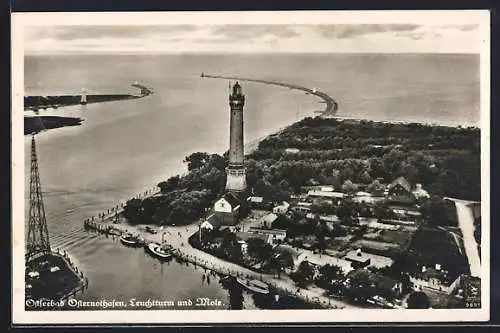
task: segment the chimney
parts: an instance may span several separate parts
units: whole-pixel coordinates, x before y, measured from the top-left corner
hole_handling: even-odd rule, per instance
[[[426,272],[427,269],[426,266],[422,266],[422,273]]]
[[[435,267],[436,270],[440,271],[441,269],[441,265],[440,264],[436,264]]]

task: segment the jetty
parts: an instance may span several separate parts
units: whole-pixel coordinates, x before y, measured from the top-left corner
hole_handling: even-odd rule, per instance
[[[35,95],[24,96],[24,110],[34,110],[36,111],[40,109],[55,108],[74,105],[84,105],[94,103],[98,103],[122,100],[128,100],[142,98],[152,94],[153,90],[137,83],[135,83],[130,86],[140,90],[140,94],[87,94],[85,89],[82,90],[81,94],[73,95],[51,95],[47,96]]]
[[[212,75],[202,73],[201,77],[204,78],[221,79],[259,83],[269,85],[273,85],[301,91],[305,92],[307,94],[314,95],[322,99],[326,106],[323,111],[319,111],[323,117],[331,116],[335,116],[337,112],[338,108],[338,103],[331,97],[327,94],[314,88],[310,88],[298,85],[286,83],[275,81],[256,79],[249,78],[228,76]]]

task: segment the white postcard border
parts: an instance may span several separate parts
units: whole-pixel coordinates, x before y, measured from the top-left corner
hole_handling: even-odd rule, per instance
[[[482,47],[480,58],[481,68],[481,159],[482,181],[482,264],[482,309],[377,310],[238,310],[149,310],[133,311],[129,310],[111,311],[24,311],[24,193],[20,190],[12,190],[12,235],[13,263],[12,318],[14,324],[47,324],[162,323],[192,324],[197,323],[283,323],[306,322],[310,323],[361,322],[460,322],[489,320],[490,290],[490,227],[489,223],[490,211],[490,171],[489,167],[490,157],[490,13],[484,10],[458,11],[360,11],[328,12],[324,11],[278,12],[178,12],[162,13],[158,12],[112,13],[13,13],[12,18],[12,189],[24,189],[23,103],[24,81],[24,26],[62,25],[140,25],[199,24],[314,24],[381,23],[385,24],[435,22],[442,24],[480,24]]]

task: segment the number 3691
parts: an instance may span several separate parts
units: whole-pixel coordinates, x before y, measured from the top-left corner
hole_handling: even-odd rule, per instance
[[[465,307],[468,308],[481,308],[481,303],[479,302],[466,302]]]

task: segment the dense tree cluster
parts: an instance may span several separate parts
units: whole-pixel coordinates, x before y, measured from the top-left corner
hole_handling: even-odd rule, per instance
[[[313,281],[315,270],[312,264],[311,264],[307,261],[302,261],[299,265],[296,271],[292,272],[290,275],[291,279],[300,287],[305,287],[311,284]]]
[[[347,180],[360,184],[369,184],[378,178],[388,183],[400,176],[404,176],[411,184],[422,183],[429,192],[441,195],[476,200],[480,199],[480,131],[476,128],[458,128],[417,124],[394,124],[363,121],[353,123],[331,119],[307,118],[289,127],[277,135],[271,136],[261,142],[258,149],[249,156],[249,183],[252,187],[261,178],[274,185],[286,178],[292,190],[298,192],[312,177],[322,184],[341,185]],[[286,148],[299,148],[299,152],[292,153],[286,152]]]
[[[402,175],[412,184],[422,183],[429,192],[437,195],[476,200],[480,199],[480,145],[479,130],[475,128],[457,128],[416,124],[395,124],[361,121],[353,123],[333,119],[305,118],[276,135],[264,139],[246,161],[248,185],[255,195],[264,197],[268,201],[277,203],[289,199],[292,194],[299,192],[313,181],[320,184],[329,184],[348,194],[363,189],[375,195],[383,195],[383,183],[387,183]],[[187,223],[203,215],[205,211],[224,190],[226,158],[220,155],[196,152],[184,158],[189,173],[183,176],[175,176],[159,183],[162,195],[143,200],[135,199],[128,202],[124,214],[134,223]],[[339,207],[317,203],[312,208],[315,214],[336,214],[345,222],[354,222],[357,216],[391,218],[391,211],[383,204],[378,204],[371,209],[344,199]],[[427,218],[439,225],[452,224],[450,218],[445,216],[442,204],[433,199],[423,208]],[[292,153],[286,152],[285,148],[300,148],[299,152]]]
[[[144,199],[133,199],[128,201],[125,207],[124,212],[125,217],[132,223],[165,224],[187,224],[201,217],[223,191],[225,182],[225,158],[216,154],[211,155],[197,152],[190,155],[184,160],[188,165],[189,172],[183,176],[174,176],[158,184],[161,192],[160,195],[155,196]]]
[[[316,279],[315,282],[316,285],[327,290],[334,291],[337,282],[344,277],[344,273],[340,267],[335,265],[326,264],[326,265],[320,267],[318,271],[319,274]]]

